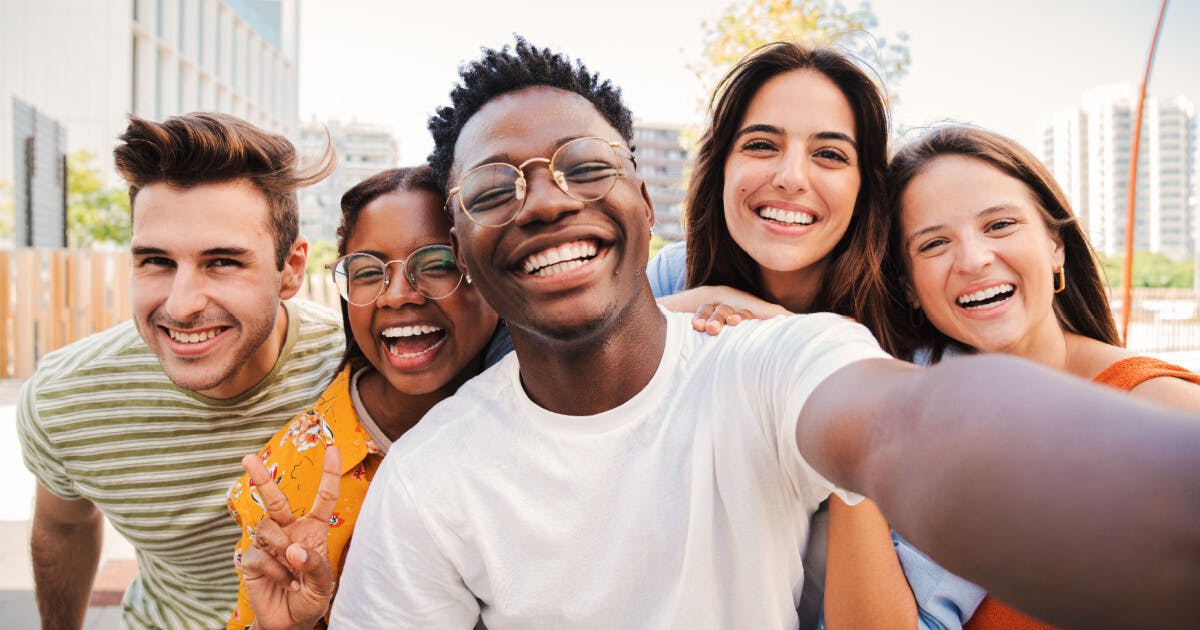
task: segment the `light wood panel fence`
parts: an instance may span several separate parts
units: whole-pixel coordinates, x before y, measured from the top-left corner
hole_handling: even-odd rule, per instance
[[[32,374],[38,359],[46,353],[130,318],[129,253],[124,251],[90,251],[55,249],[0,250],[0,378],[26,378]],[[1134,289],[1134,304],[1128,348],[1141,352],[1200,351],[1200,292],[1189,289],[1140,289]],[[339,296],[326,273],[308,276],[299,297],[337,308]],[[1120,309],[1119,292],[1113,292],[1113,309]]]

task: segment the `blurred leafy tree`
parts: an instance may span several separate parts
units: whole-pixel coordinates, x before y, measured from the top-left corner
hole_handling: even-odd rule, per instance
[[[328,273],[325,269],[325,265],[334,262],[337,258],[337,248],[336,243],[329,241],[315,241],[310,243],[309,249],[309,253],[306,266],[306,273],[310,276],[319,276]]]
[[[649,258],[653,259],[663,247],[672,243],[657,234],[652,234],[649,246]]]
[[[1132,287],[1162,287],[1191,288],[1193,284],[1193,263],[1189,260],[1177,261],[1163,254],[1146,251],[1138,251],[1134,253]],[[1120,287],[1122,276],[1121,268],[1123,257],[1100,255],[1101,261],[1110,287]]]
[[[95,156],[85,151],[79,151],[68,157],[67,187],[67,234],[68,246],[72,248],[88,248],[98,244],[126,245],[131,241],[131,219],[129,197],[126,189],[106,186],[98,170],[93,165]]]
[[[852,9],[835,0],[735,0],[724,11],[714,24],[704,23],[704,60],[694,69],[707,90],[711,90],[722,76],[747,53],[760,46],[775,41],[789,41],[808,46],[834,46],[857,57],[874,69],[890,100],[895,101],[894,87],[906,73],[911,60],[906,33],[897,33],[895,43],[878,34],[878,22],[868,1]]]
[[[14,219],[13,210],[12,187],[8,181],[0,180],[0,239],[10,239],[13,235],[13,225]]]

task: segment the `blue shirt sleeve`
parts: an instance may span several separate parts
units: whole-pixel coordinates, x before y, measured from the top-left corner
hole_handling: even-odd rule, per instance
[[[960,630],[987,594],[982,588],[947,571],[893,531],[893,544],[918,606],[919,628],[934,630]]]
[[[684,290],[687,278],[686,257],[686,242],[677,242],[663,247],[655,258],[649,261],[647,268],[647,277],[650,283],[653,293],[656,298],[674,294]]]

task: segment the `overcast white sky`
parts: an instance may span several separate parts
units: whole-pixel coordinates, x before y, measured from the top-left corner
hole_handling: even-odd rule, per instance
[[[621,87],[637,119],[685,123],[698,120],[697,104],[706,94],[689,67],[700,59],[704,21],[714,22],[729,0],[612,0],[602,3],[564,0],[474,1],[303,0],[301,7],[300,112],[303,117],[356,119],[393,125],[401,141],[402,163],[417,163],[431,148],[424,124],[434,108],[445,103],[459,64],[477,57],[481,46],[499,46],[511,41],[513,32],[581,59],[592,69]],[[946,119],[972,122],[1030,142],[1040,119],[1076,103],[1085,89],[1121,81],[1140,82],[1159,4],[1150,0],[957,0],[879,0],[872,4],[882,34],[892,40],[897,32],[907,32],[913,60],[908,74],[898,87],[900,98],[893,119],[902,127],[918,127]],[[1177,0],[1168,7],[1150,92],[1164,97],[1182,93],[1195,103],[1200,100],[1200,1]]]

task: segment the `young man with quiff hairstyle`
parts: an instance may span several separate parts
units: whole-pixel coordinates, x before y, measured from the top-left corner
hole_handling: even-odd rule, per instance
[[[131,284],[134,319],[46,355],[21,392],[17,418],[25,463],[38,480],[31,546],[38,604],[44,628],[80,628],[100,554],[102,513],[135,547],[140,573],[126,591],[123,606],[123,628],[217,627],[224,625],[234,605],[238,586],[231,555],[241,532],[226,510],[225,493],[239,474],[241,456],[257,450],[281,425],[315,399],[331,379],[343,350],[338,314],[310,303],[289,301],[303,283],[309,244],[298,232],[297,189],[323,179],[334,166],[331,148],[316,167],[301,172],[292,143],[237,118],[219,114],[189,114],[158,123],[133,116],[114,153],[117,168],[129,184],[133,218]]]

